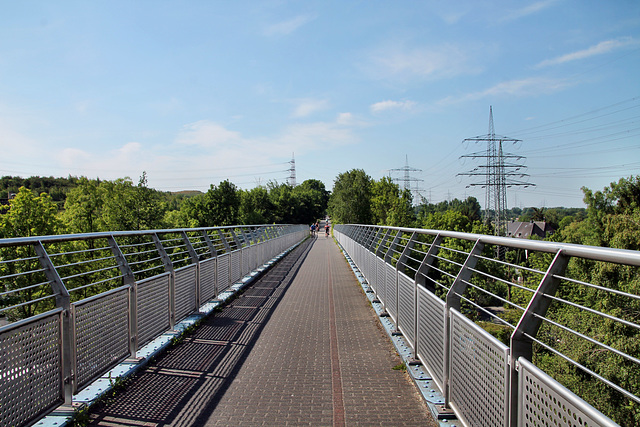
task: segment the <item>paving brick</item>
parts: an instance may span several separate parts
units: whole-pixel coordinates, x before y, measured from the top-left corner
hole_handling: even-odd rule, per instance
[[[404,372],[391,369],[401,361],[381,328],[357,281],[332,240],[319,237],[300,247],[267,273],[229,307],[206,320],[201,331],[196,332],[193,339],[186,339],[167,355],[168,362],[159,361],[140,375],[144,384],[152,384],[163,366],[169,366],[182,388],[145,389],[148,395],[135,395],[134,391],[145,387],[130,387],[120,396],[127,399],[127,414],[117,413],[118,402],[103,408],[92,415],[95,425],[107,425],[110,419],[129,419],[132,425],[266,426],[397,425],[436,425],[422,400]],[[157,399],[163,395],[170,396],[158,399],[171,404],[147,418],[136,414],[135,405],[140,405],[140,414],[150,405],[144,401]],[[178,359],[180,355],[199,357],[199,361],[187,360],[181,365]],[[207,337],[215,337],[216,341],[209,344],[212,354],[205,354]],[[228,334],[219,328],[229,327]]]

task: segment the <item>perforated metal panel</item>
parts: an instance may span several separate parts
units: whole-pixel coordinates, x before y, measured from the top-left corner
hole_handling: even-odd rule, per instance
[[[360,246],[362,253],[362,262],[366,269],[366,275],[369,285],[375,290],[377,287],[377,257],[372,253],[366,250],[364,247]]]
[[[0,426],[16,426],[28,424],[64,402],[62,379],[62,363],[60,350],[61,332],[61,316],[62,310],[58,309],[30,319],[0,328]]]
[[[216,295],[216,285],[215,278],[216,262],[216,258],[211,258],[200,262],[200,283],[201,301],[205,302],[215,297]]]
[[[451,344],[449,377],[450,381],[450,403],[459,418],[468,425],[475,426],[508,426],[508,395],[509,373],[508,364],[509,348],[497,340],[457,311],[452,309],[450,313],[451,329]]]
[[[545,425],[554,426],[573,426],[577,427],[596,426],[618,426],[614,422],[599,412],[573,393],[524,358],[519,358],[518,362],[519,368],[518,377],[518,426],[524,427]]]
[[[398,309],[397,282],[397,272],[395,268],[390,265],[385,263],[385,299],[386,297],[385,306],[387,311],[393,320],[397,322]]]
[[[170,328],[169,303],[169,291],[170,273],[166,273],[138,282],[137,287],[138,341],[138,347],[141,347],[149,342],[162,333]]]
[[[398,302],[399,306],[398,311],[398,326],[400,330],[404,335],[406,340],[412,348],[415,348],[415,324],[416,302],[415,287],[414,280],[399,271],[398,276]]]
[[[229,255],[228,253],[220,255],[217,260],[217,288],[219,293],[222,292],[230,287],[230,282],[229,259]]]
[[[129,324],[129,299],[130,287],[126,286],[71,305],[75,334],[75,367],[76,377],[74,392],[81,389],[91,381],[130,355],[129,348],[130,329]]]
[[[418,342],[416,351],[419,358],[424,364],[442,392],[443,389],[444,375],[445,341],[445,319],[446,303],[434,294],[419,286],[418,287]]]
[[[177,322],[189,314],[197,309],[196,304],[196,284],[197,264],[192,264],[175,270],[175,318]]]

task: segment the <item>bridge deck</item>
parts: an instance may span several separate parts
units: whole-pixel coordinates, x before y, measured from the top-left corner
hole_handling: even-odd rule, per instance
[[[379,326],[374,313],[346,262],[331,239],[322,236],[304,243],[251,285],[242,295],[203,322],[198,330],[153,362],[110,402],[94,410],[91,416],[94,425],[129,426],[171,425],[175,426],[260,425],[436,425],[427,408],[404,372],[391,369],[401,362],[384,332]]]

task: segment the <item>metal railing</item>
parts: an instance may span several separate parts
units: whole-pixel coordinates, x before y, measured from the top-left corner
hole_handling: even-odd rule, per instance
[[[624,425],[636,425],[640,390],[640,351],[638,346],[640,309],[640,252],[634,251],[443,231],[363,225],[335,225],[334,235],[348,256],[356,265],[411,348],[413,357],[426,368],[442,392],[445,402],[465,425],[519,426],[534,425],[617,425],[595,407],[607,407],[603,402],[628,408],[616,421]],[[563,380],[573,391],[561,384]]]
[[[145,231],[114,232],[5,239],[0,239],[0,318],[6,325],[0,327],[0,426],[22,426],[33,422],[63,403],[71,404],[74,394],[127,358],[136,357],[137,350],[174,326],[177,322],[198,310],[202,304],[216,297],[253,270],[302,240],[309,234],[305,225],[264,225]]]

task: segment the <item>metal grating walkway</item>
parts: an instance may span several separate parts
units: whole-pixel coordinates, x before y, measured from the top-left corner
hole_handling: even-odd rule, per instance
[[[284,258],[223,309],[203,321],[199,329],[152,363],[108,403],[91,411],[92,425],[115,426],[225,426],[230,425],[259,426],[311,425],[316,426],[369,425],[420,426],[437,425],[405,372],[391,369],[401,362],[382,328],[348,265],[331,239],[322,236],[307,241]]]

